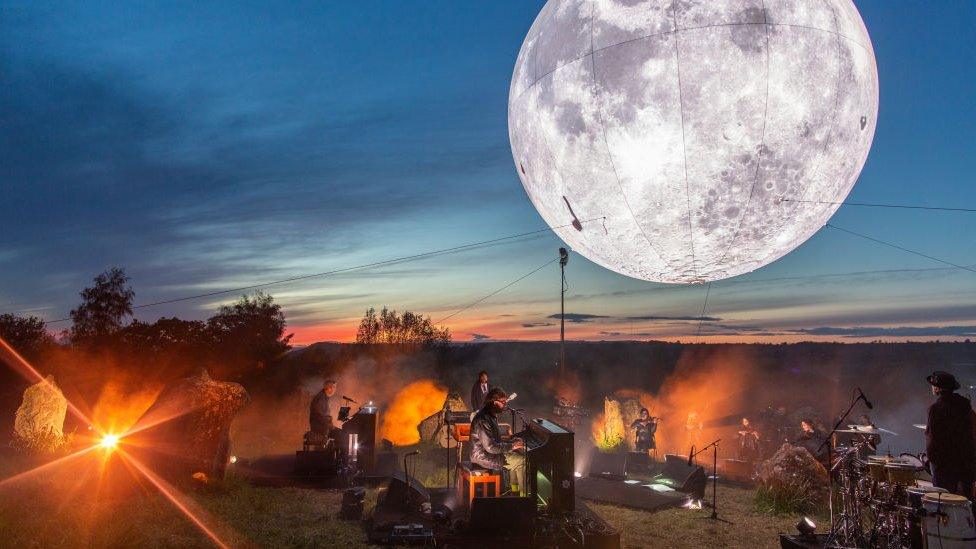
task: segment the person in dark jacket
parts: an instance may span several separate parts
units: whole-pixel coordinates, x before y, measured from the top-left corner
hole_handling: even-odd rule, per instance
[[[330,402],[330,398],[336,391],[336,380],[329,379],[324,382],[322,391],[318,392],[311,402],[309,420],[311,432],[324,437],[328,437],[333,427],[333,417]]]
[[[630,427],[635,431],[635,451],[653,456],[656,450],[656,446],[655,435],[658,425],[659,418],[650,416],[649,411],[645,408],[641,408],[639,418],[634,420]]]
[[[938,400],[929,407],[926,431],[926,453],[931,466],[934,486],[946,489],[953,493],[972,499],[973,495],[973,484],[976,479],[976,437],[973,430],[976,425],[976,416],[968,399],[954,392],[961,386],[952,374],[942,371],[937,371],[926,378]]]
[[[471,448],[471,462],[487,469],[499,470],[503,469],[507,471],[512,484],[517,486],[516,491],[524,490],[524,454],[518,451],[525,449],[522,440],[515,439],[511,442],[503,442],[497,417],[505,408],[508,396],[502,389],[495,387],[487,393],[484,405],[475,415],[472,421],[470,434]]]
[[[477,381],[472,385],[470,400],[471,409],[474,413],[478,411],[484,406],[486,397],[489,391],[489,377],[486,371],[479,372]]]

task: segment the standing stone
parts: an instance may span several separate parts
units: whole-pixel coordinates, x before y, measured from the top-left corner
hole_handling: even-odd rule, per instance
[[[145,435],[138,433],[133,437],[140,439],[132,451],[143,451],[156,466],[158,471],[165,472],[171,479],[179,481],[191,478],[206,481],[223,478],[230,455],[230,427],[234,417],[251,399],[240,383],[214,381],[205,369],[201,369],[193,376],[178,380],[165,389],[137,423],[135,429],[146,426]]]
[[[49,376],[44,380],[30,386],[24,391],[22,403],[16,412],[14,428],[14,445],[20,448],[35,451],[53,451],[64,445],[65,440],[63,428],[67,410],[67,400],[55,382],[53,376]]]
[[[426,418],[419,423],[417,428],[422,442],[431,443],[437,442],[441,447],[450,448],[456,447],[456,443],[444,422],[444,408],[454,411],[469,411],[461,395],[457,393],[450,393],[441,409]]]

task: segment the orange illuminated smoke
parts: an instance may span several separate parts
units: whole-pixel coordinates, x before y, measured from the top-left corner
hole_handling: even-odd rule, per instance
[[[409,384],[398,392],[384,414],[381,429],[382,436],[397,445],[410,445],[420,441],[420,436],[417,427],[421,421],[442,408],[447,396],[447,390],[430,380],[420,380]]]

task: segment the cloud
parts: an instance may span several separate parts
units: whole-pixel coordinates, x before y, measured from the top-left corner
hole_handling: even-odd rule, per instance
[[[521,324],[521,328],[533,328],[551,326],[555,325],[555,323],[545,322],[535,322],[533,323],[525,323]]]
[[[605,319],[611,317],[599,315],[578,313],[567,313],[564,315],[566,321],[573,323],[582,323],[589,322],[595,319]],[[557,319],[557,320],[561,318],[561,314],[553,314],[546,318]]]
[[[692,321],[717,322],[722,320],[721,318],[709,316],[629,316],[627,317],[623,317],[624,320],[655,321]]]
[[[908,326],[898,327],[878,327],[874,326],[854,327],[839,327],[823,326],[814,328],[790,330],[790,332],[810,335],[827,336],[838,336],[848,338],[858,338],[875,337],[879,338],[898,337],[963,337],[976,336],[976,326],[942,326],[912,327]]]
[[[475,341],[480,341],[487,340],[491,339],[491,336],[483,334],[475,333],[471,333],[470,335],[472,340]]]

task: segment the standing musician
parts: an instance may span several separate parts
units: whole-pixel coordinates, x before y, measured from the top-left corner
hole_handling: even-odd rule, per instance
[[[937,400],[929,407],[926,431],[926,450],[931,466],[934,486],[946,489],[953,493],[972,499],[973,485],[976,474],[976,416],[968,399],[954,392],[961,386],[952,374],[938,370],[926,378]]]
[[[655,435],[659,422],[661,418],[649,416],[649,411],[645,408],[641,408],[639,418],[634,420],[630,427],[635,430],[635,448],[637,452],[645,453],[654,458],[656,451],[656,446]]]
[[[484,406],[486,397],[489,391],[489,377],[487,371],[480,371],[478,377],[471,390],[470,399],[471,410],[476,412]]]
[[[328,438],[331,431],[335,428],[333,424],[333,417],[329,398],[335,394],[337,384],[334,379],[327,379],[323,384],[323,390],[318,392],[311,402],[309,419],[310,429],[311,432],[324,438]]]
[[[752,427],[750,421],[746,416],[741,419],[741,427],[737,434],[739,445],[737,459],[742,461],[753,462],[757,461],[759,457],[760,435],[758,431]]]
[[[510,483],[517,486],[516,492],[524,490],[525,455],[519,451],[525,448],[523,441],[517,438],[510,442],[503,443],[497,417],[505,408],[509,396],[501,388],[495,387],[488,391],[483,407],[476,413],[472,421],[470,434],[471,448],[471,462],[485,468],[495,470],[503,469],[509,473]]]

